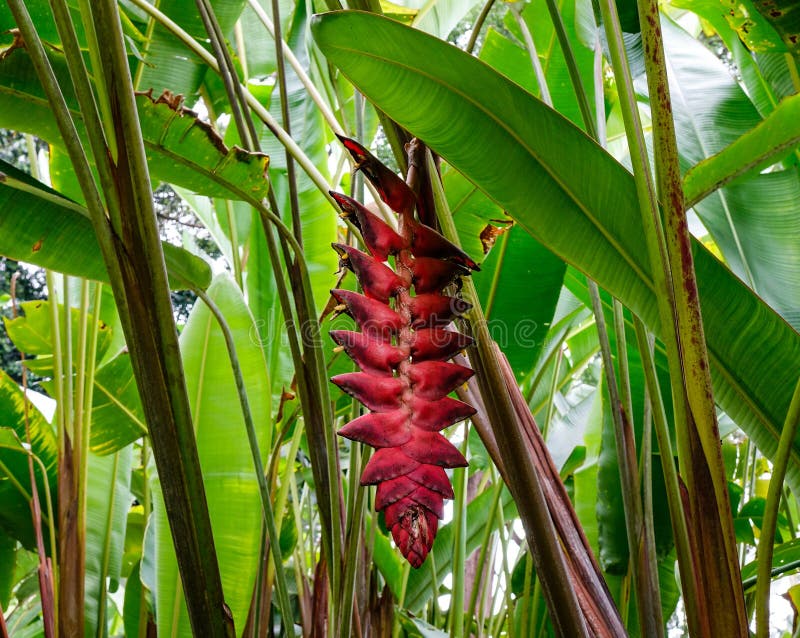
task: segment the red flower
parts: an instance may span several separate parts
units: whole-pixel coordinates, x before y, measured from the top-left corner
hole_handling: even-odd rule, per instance
[[[475,413],[470,405],[446,396],[473,375],[472,369],[446,361],[472,343],[472,338],[445,327],[472,307],[460,298],[443,295],[443,289],[478,266],[471,258],[435,230],[414,219],[415,197],[408,185],[354,140],[340,138],[360,169],[375,186],[382,199],[400,216],[398,232],[351,197],[332,192],[344,216],[360,229],[369,254],[343,244],[333,244],[342,266],[353,271],[365,295],[342,290],[331,291],[340,305],[336,309],[351,315],[362,332],[332,331],[331,336],[360,368],[360,372],[338,375],[331,380],[371,410],[344,426],[338,434],[376,448],[361,477],[362,485],[377,485],[376,509],[384,512],[386,523],[398,547],[413,567],[420,567],[429,553],[443,515],[443,500],[453,498],[453,490],[444,469],[467,466],[466,458],[438,431]],[[393,256],[394,270],[384,262]]]

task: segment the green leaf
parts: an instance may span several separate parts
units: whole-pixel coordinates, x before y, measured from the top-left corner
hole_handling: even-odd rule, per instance
[[[202,302],[198,300],[180,337],[181,349],[202,471],[226,601],[230,608],[237,627],[243,627],[247,616],[258,566],[261,535],[261,502],[237,392],[223,335],[216,321]],[[223,274],[214,279],[207,293],[224,315],[233,334],[254,421],[262,426],[259,431],[261,449],[266,452],[270,444],[270,384],[262,349],[252,337],[255,333],[254,322],[240,291],[229,275]],[[154,488],[157,568],[156,608],[160,629],[171,635],[191,635],[169,531],[159,490]]]
[[[109,281],[102,256],[87,211],[80,205],[66,198],[0,159],[0,254],[10,258],[68,274],[105,282]],[[205,289],[211,281],[211,270],[207,263],[184,250],[166,242],[161,242],[172,286],[179,289],[189,284]]]
[[[136,99],[150,171],[154,180],[171,182],[205,195],[245,199],[249,197],[261,199],[269,187],[265,177],[269,159],[264,155],[227,147],[217,132],[194,113],[182,107],[180,95],[175,94],[154,98],[149,94],[138,94]],[[25,50],[17,50],[0,63],[0,126],[18,131],[31,133],[59,148],[63,146],[53,115],[29,58]],[[55,52],[49,52],[49,59],[71,109],[79,133],[85,141],[85,132],[63,56]],[[52,172],[55,181],[62,172],[70,170],[68,162],[56,164]],[[72,179],[74,174],[68,173],[65,178]],[[2,164],[0,171],[8,172]]]
[[[299,210],[303,236],[303,253],[308,266],[315,306],[319,309],[323,308],[330,296],[329,291],[333,286],[335,274],[338,269],[338,257],[329,244],[336,240],[338,213],[305,172],[296,170]],[[305,88],[293,74],[287,77],[287,97],[292,134],[306,155],[322,173],[328,180],[328,155],[327,146],[333,138],[316,104],[309,98]],[[290,219],[290,211],[285,149],[270,131],[264,127],[261,137],[262,149],[271,156],[270,176],[281,213],[286,220]],[[307,46],[305,24],[305,5],[301,4],[297,7],[294,19],[297,26],[292,29],[291,49],[304,51]],[[271,106],[271,111],[276,120],[282,121],[280,106],[276,99]]]
[[[278,299],[275,279],[261,222],[257,214],[253,214],[253,220],[250,227],[247,289],[250,306],[255,317],[259,336],[272,372],[273,396],[279,397],[284,388],[288,388],[295,373],[285,332],[303,327],[287,326]],[[335,286],[338,267],[338,257],[330,245],[337,237],[337,213],[319,190],[302,171],[296,171],[300,218],[303,236],[303,253],[309,270],[314,304],[317,309],[324,308],[330,296],[329,290]],[[327,176],[329,133],[315,104],[308,97],[305,89],[294,76],[290,75],[287,79],[288,104],[293,136],[310,159]],[[264,129],[261,136],[262,147],[271,156],[270,177],[283,219],[290,219],[290,209],[285,149],[268,130]],[[299,7],[289,45],[304,59],[306,46],[303,8]],[[271,104],[271,111],[278,120],[282,120],[279,104]]]
[[[520,228],[514,227],[498,239],[495,246],[481,266],[481,271],[473,275],[489,326],[490,333],[506,355],[513,369],[521,377],[533,367],[543,344],[560,295],[566,264]]]
[[[771,58],[783,61],[783,73],[777,73],[778,78],[784,83],[791,84],[784,55],[763,53],[755,55],[748,49],[726,19],[724,11],[720,11],[720,0],[674,0],[673,5],[692,11],[714,28],[730,52],[733,62],[741,74],[742,84],[762,116],[768,115],[775,107],[780,97],[794,93],[793,89],[787,93],[782,91],[780,96],[776,95],[775,88],[764,72],[764,64]]]
[[[717,12],[723,15],[730,26],[751,51],[758,53],[769,52],[780,52],[788,50],[786,44],[768,20],[758,10],[759,3],[748,0],[742,0],[735,3],[723,2],[719,0],[717,4]],[[787,4],[782,2],[772,4]]]
[[[323,52],[381,109],[420,138],[489,195],[549,250],[591,277],[643,319],[655,333],[661,332],[632,175],[573,125],[521,89],[470,56],[428,36],[380,17],[356,12],[337,12],[316,17],[311,27]],[[767,455],[773,454],[796,380],[794,372],[800,367],[800,336],[698,243],[693,242],[693,252],[717,401]],[[800,486],[800,442],[794,448],[789,473],[791,484]]]
[[[92,411],[92,426],[90,436],[90,449],[96,454],[101,455],[110,454],[123,448],[130,443],[147,435],[147,427],[128,352],[124,351],[106,364],[97,369],[95,374]]]
[[[418,618],[413,617],[401,610],[399,616],[400,623],[405,633],[408,638],[445,638],[452,635]]]
[[[234,197],[238,199],[248,197],[260,200],[266,197],[270,186],[266,178],[269,159],[265,154],[251,153],[235,147],[230,149],[211,125],[199,119],[197,114],[183,107],[180,98],[165,95],[155,99],[148,94],[138,94],[136,98],[145,145],[149,170],[163,181],[176,184],[200,194],[212,197]]]
[[[800,13],[796,0],[776,0],[765,4],[761,2],[746,2],[748,10],[755,8],[772,27],[779,36],[786,48],[792,55],[796,61],[800,60]]]
[[[462,18],[477,4],[480,0],[428,0],[421,5],[412,22],[414,27],[443,39],[446,39]]]
[[[0,370],[0,420],[2,436],[0,444],[0,501],[4,505],[0,510],[0,527],[10,536],[18,540],[27,548],[35,548],[35,538],[29,502],[31,491],[31,486],[27,454],[20,444],[26,437],[25,401],[22,392],[15,382],[4,372]],[[28,402],[27,421],[30,434],[31,451],[42,463],[47,474],[46,478],[54,504],[57,498],[57,463],[58,451],[56,438],[51,427],[38,409]],[[34,463],[37,487],[44,514],[45,492],[45,479],[42,475],[40,464]],[[45,528],[43,532],[47,543],[48,534]]]
[[[126,583],[123,607],[123,619],[126,636],[139,636],[140,620],[140,611],[142,599],[143,586],[140,577],[140,568],[141,564],[138,561],[134,566]]]
[[[8,609],[8,604],[11,597],[13,587],[15,586],[15,574],[17,566],[17,554],[16,549],[17,545],[17,541],[4,533],[0,533],[0,607],[5,610]]]
[[[42,40],[55,45],[61,43],[52,14],[49,3],[44,0],[27,0],[25,4]],[[7,3],[0,7],[0,33],[6,33],[17,26]],[[84,45],[85,39],[79,13],[73,6],[70,10],[79,40]]]
[[[684,195],[689,206],[699,201],[718,188],[751,172],[760,170],[779,160],[791,149],[800,143],[800,95],[785,98],[770,115],[749,132],[739,136],[729,145],[714,155],[703,160],[687,171],[684,178]]]
[[[110,454],[147,434],[143,411],[132,371],[129,354],[125,351],[97,369],[94,381],[92,420],[90,447],[96,454]],[[53,376],[53,349],[49,301],[29,301],[19,304],[25,316],[4,320],[9,337],[21,351],[39,356],[25,363],[28,367],[43,375]],[[96,361],[101,361],[113,338],[108,326],[100,321],[96,357]],[[81,315],[78,309],[71,308],[73,351],[77,351],[77,344]]]
[[[583,122],[574,89],[560,45],[550,19],[541,19],[548,11],[546,0],[535,0],[525,6],[522,15],[531,33],[541,62],[554,108],[582,129]],[[479,57],[539,98],[539,90],[533,74],[529,52],[522,46],[523,38],[518,26],[510,12],[505,15],[505,26],[517,37],[518,45],[495,31],[489,31]],[[590,3],[585,0],[561,1],[556,2],[582,78],[589,103],[594,100],[594,83],[585,80],[593,77],[594,56],[576,33],[576,10],[591,13]]]
[[[52,376],[52,361],[50,357],[54,353],[50,301],[34,300],[20,303],[19,306],[23,314],[13,319],[4,318],[5,326],[9,337],[20,351],[30,355],[45,355],[45,367],[39,366],[36,372],[47,372],[48,376]],[[95,357],[97,361],[101,360],[111,342],[111,331],[106,325],[98,321],[97,331],[98,335],[97,348]],[[71,308],[70,316],[71,320],[72,350],[78,352],[79,329],[84,318],[79,309]],[[94,320],[90,315],[85,319],[90,327]],[[59,317],[63,316],[61,308],[59,304]]]
[[[598,495],[596,504],[598,529],[599,557],[604,572],[620,575],[626,573],[629,557],[629,551],[625,523],[625,515],[614,429],[615,425],[610,410],[605,382],[601,382],[603,422],[600,453],[598,457],[597,491]]]

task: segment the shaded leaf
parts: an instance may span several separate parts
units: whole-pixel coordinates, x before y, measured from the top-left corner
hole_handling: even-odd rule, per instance
[[[185,45],[162,25],[153,21],[146,45],[143,50],[144,57],[135,76],[135,87],[139,90],[153,89],[157,93],[166,90],[187,96],[196,95],[208,69],[205,63],[187,49]],[[158,3],[159,10],[177,22],[191,36],[200,42],[206,43],[208,36],[199,13],[194,5],[188,5],[180,0],[164,0]],[[240,15],[245,4],[245,0],[212,0],[210,4],[225,37],[231,37],[233,26]]]
[[[0,160],[0,254],[10,258],[68,274],[105,282],[109,281],[93,227],[84,208],[50,189],[21,171]],[[181,289],[188,283],[204,289],[210,284],[211,272],[207,263],[182,249],[166,242],[161,242],[172,286]]]
[[[0,429],[3,433],[0,448],[0,501],[4,505],[0,510],[0,527],[10,536],[18,540],[29,549],[35,547],[35,538],[29,502],[31,492],[27,453],[20,445],[20,441],[26,441],[25,402],[22,392],[13,380],[4,372],[0,371]],[[57,441],[52,429],[43,416],[33,405],[28,404],[27,413],[32,453],[41,461],[47,473],[46,479],[54,502],[57,496]],[[35,470],[41,503],[45,502],[45,480],[42,476],[40,466],[35,463]],[[45,529],[44,536],[49,537]]]

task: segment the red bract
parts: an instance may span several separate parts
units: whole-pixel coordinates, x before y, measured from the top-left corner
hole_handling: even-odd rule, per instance
[[[430,551],[443,513],[443,500],[453,498],[453,490],[444,468],[466,467],[468,461],[439,431],[476,413],[470,405],[446,396],[473,375],[472,369],[446,361],[472,343],[472,338],[445,327],[470,309],[470,304],[457,297],[444,295],[443,289],[479,266],[441,234],[414,218],[415,197],[408,185],[354,140],[340,138],[355,160],[357,166],[374,185],[383,200],[399,215],[398,232],[354,199],[332,192],[344,216],[360,229],[369,254],[344,244],[332,244],[340,257],[341,266],[353,271],[365,295],[343,290],[332,290],[339,311],[351,315],[362,332],[339,330],[330,332],[333,339],[360,368],[359,372],[338,375],[331,380],[371,410],[342,427],[340,435],[376,448],[361,477],[361,485],[377,485],[376,509],[382,511],[397,546],[413,567],[420,567]],[[384,262],[391,257],[394,262],[394,270]]]

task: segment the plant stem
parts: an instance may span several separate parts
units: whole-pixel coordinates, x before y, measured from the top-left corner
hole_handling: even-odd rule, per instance
[[[514,17],[522,33],[525,44],[537,82],[539,89],[541,100],[552,107],[552,99],[541,62],[538,55],[537,50],[527,23],[522,16],[522,10],[519,4],[515,3],[509,3],[509,9]]]
[[[586,280],[595,317],[614,427],[631,568],[637,584],[637,610],[641,629],[645,636],[663,636],[664,628],[662,616],[655,547],[654,543],[647,542],[652,538],[653,521],[644,519],[635,441],[624,323],[621,304],[615,299],[613,303],[620,383],[622,390],[618,389],[609,339],[598,286],[591,280]],[[593,114],[561,15],[553,0],[547,0],[548,7],[553,25],[566,61],[574,91],[587,132],[604,147],[605,139],[599,138],[595,118],[601,121],[601,112]]]
[[[667,340],[667,349],[671,359],[675,358],[680,370],[680,375],[671,375],[674,388],[680,389],[686,420],[676,420],[678,431],[685,430],[690,456],[681,456],[681,468],[686,477],[693,517],[698,527],[696,536],[703,555],[719,557],[703,564],[701,572],[709,604],[708,611],[714,619],[714,633],[732,637],[749,635],[734,530],[712,387],[708,355],[700,307],[691,241],[683,198],[683,192],[657,0],[638,0],[638,5],[653,126],[653,139],[656,179],[664,213],[664,250],[660,253],[667,279],[673,291],[672,323],[662,322],[664,334],[674,331],[674,337]],[[651,222],[658,225],[662,220],[656,215]],[[673,339],[677,341],[677,350],[672,348]],[[663,307],[665,300],[659,298],[659,305]]]
[[[778,449],[773,459],[773,470],[770,480],[757,552],[758,570],[756,588],[756,638],[769,638],[769,610],[771,570],[778,513],[784,481],[796,433],[800,424],[800,378],[798,380],[781,433]]]
[[[495,0],[487,0],[480,13],[473,24],[469,40],[465,50],[468,53],[472,53],[483,25],[487,18],[489,13],[494,6]]]
[[[597,286],[592,280],[587,280],[595,318],[603,362],[604,376],[610,399],[609,407],[613,417],[615,438],[630,560],[630,571],[636,579],[637,589],[637,609],[643,634],[654,638],[663,635],[663,630],[658,583],[653,577],[655,558],[643,538],[644,526],[635,439],[630,414],[620,398],[614,370],[609,338],[604,317],[602,304]],[[622,366],[620,366],[620,375],[622,378]]]
[[[453,523],[454,527],[453,544],[452,595],[449,615],[450,619],[450,638],[464,638],[464,587],[465,579],[466,545],[467,468],[459,468],[454,471],[453,484],[455,496],[454,500]],[[468,428],[466,421],[463,427],[464,437],[462,448],[462,452],[466,457],[468,440]]]

